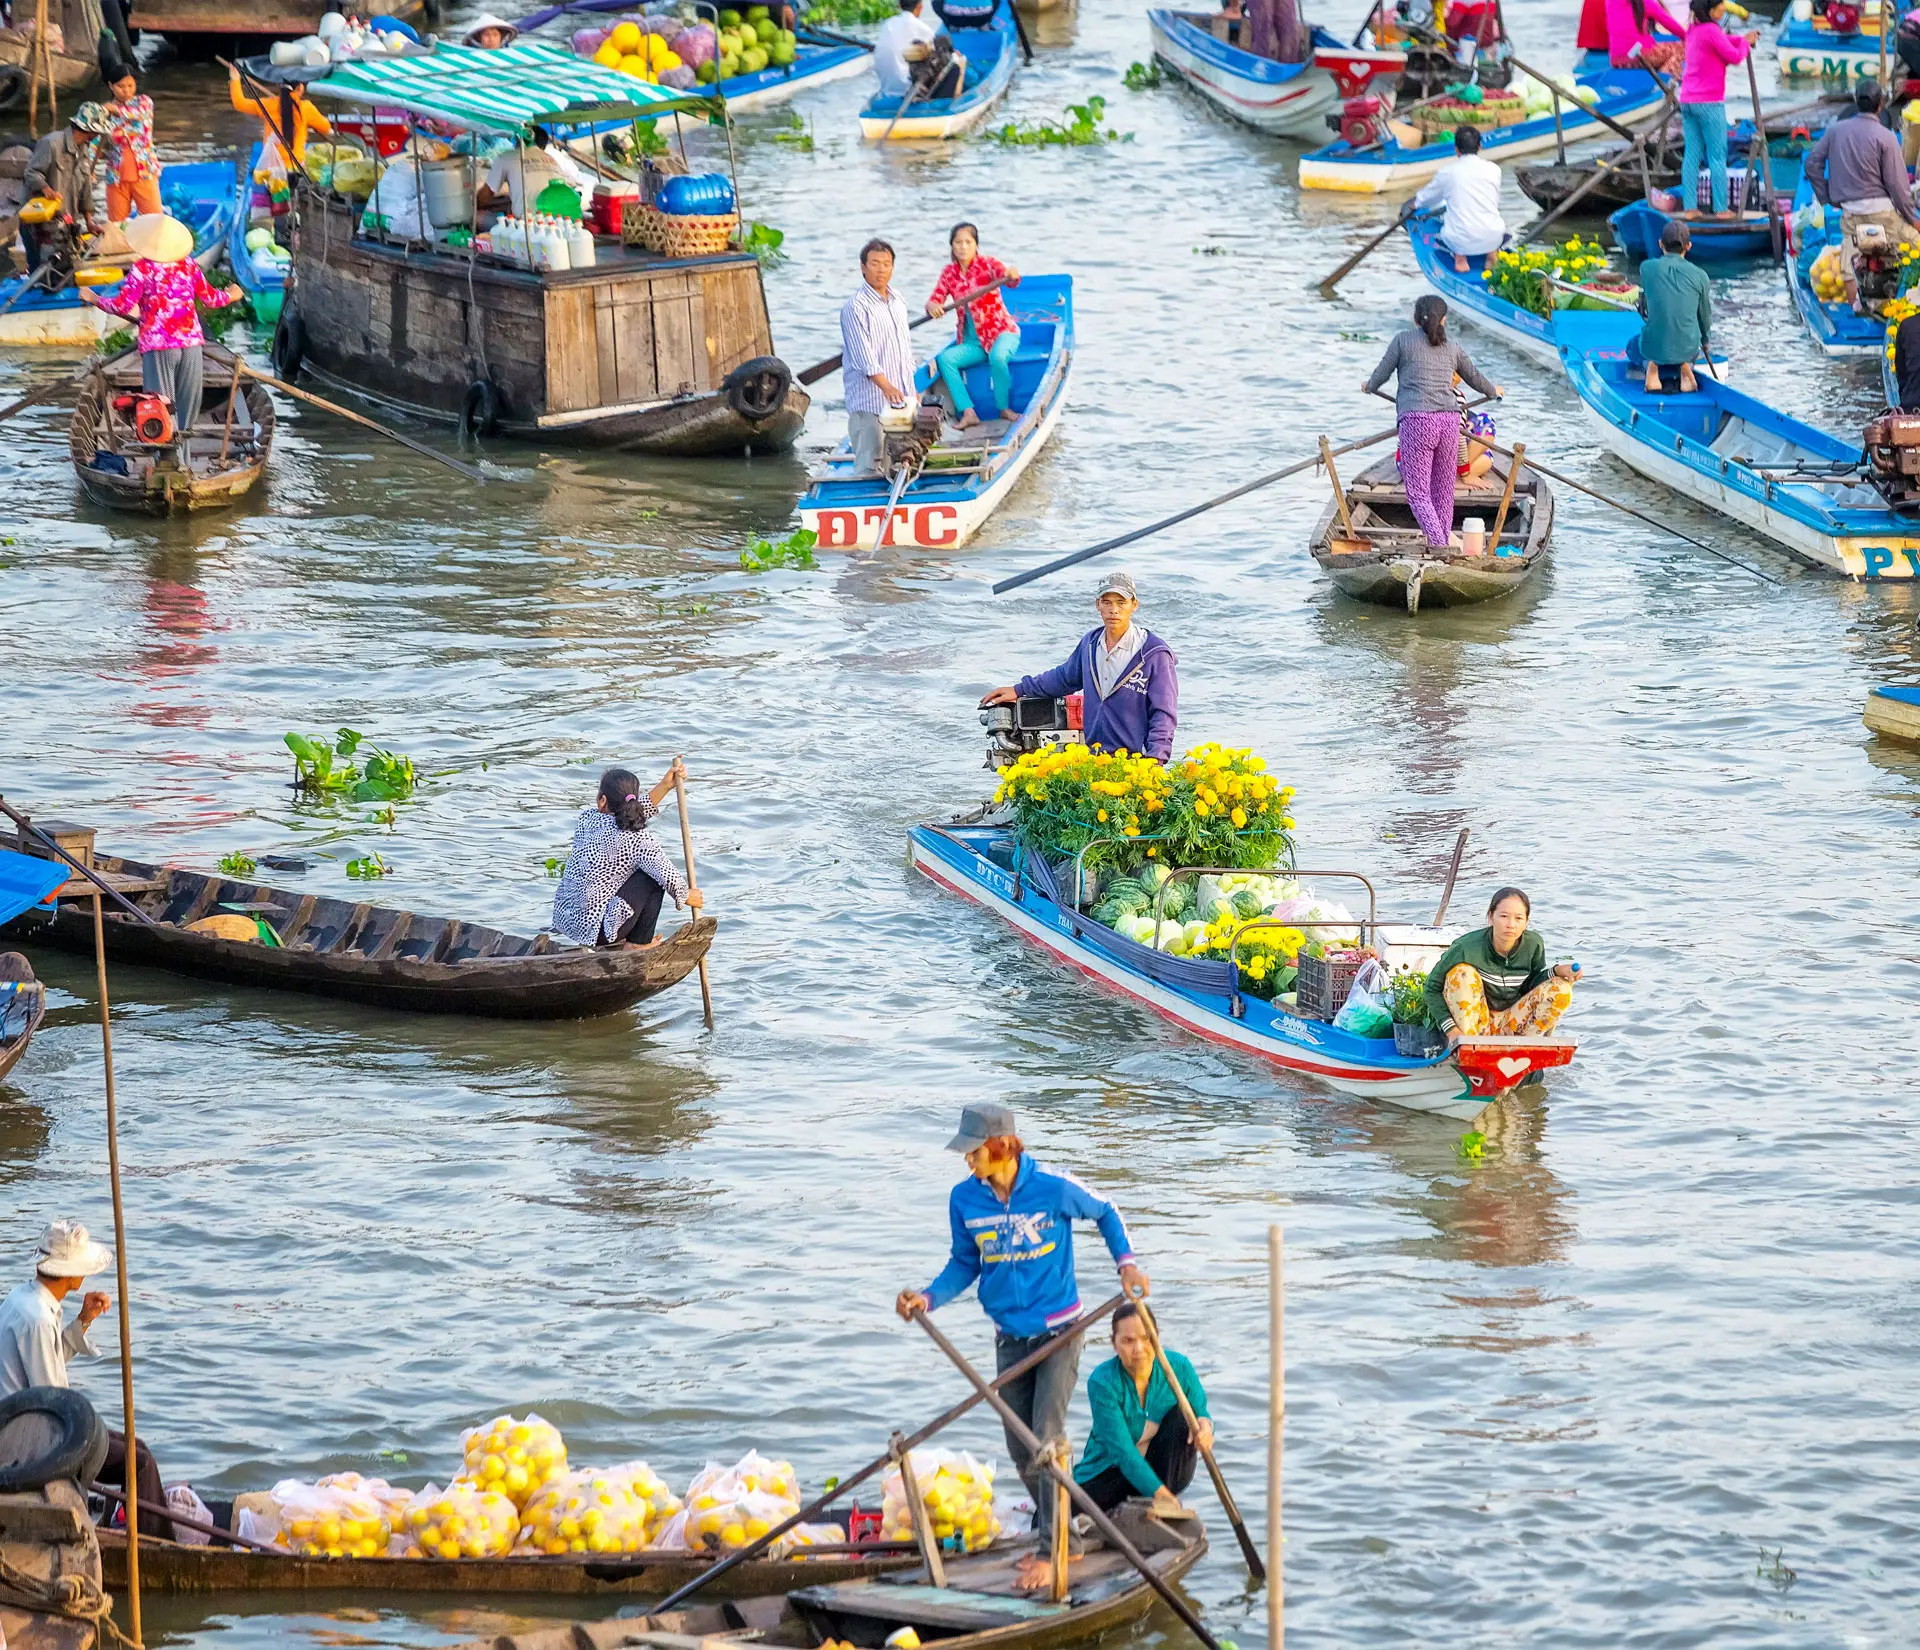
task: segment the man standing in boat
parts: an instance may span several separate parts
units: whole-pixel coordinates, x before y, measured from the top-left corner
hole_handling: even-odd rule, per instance
[[[915,1310],[932,1312],[977,1283],[981,1305],[995,1325],[997,1372],[1006,1372],[1079,1314],[1081,1306],[1075,1273],[1072,1222],[1083,1219],[1097,1224],[1128,1296],[1139,1300],[1149,1295],[1149,1279],[1136,1263],[1122,1217],[1115,1206],[1068,1175],[1047,1171],[1023,1148],[1011,1109],[994,1103],[965,1106],[949,1149],[963,1154],[970,1173],[950,1194],[951,1257],[925,1290],[903,1289],[895,1301],[898,1315],[909,1321]],[[1081,1342],[1077,1335],[1059,1346],[1031,1372],[1001,1390],[1001,1396],[1044,1447],[1055,1446],[1063,1469],[1072,1463],[1065,1422],[1076,1382]],[[1027,1591],[1050,1587],[1052,1539],[1057,1493],[1034,1453],[1008,1432],[1006,1442],[1016,1470],[1033,1497],[1039,1552],[1019,1560],[1017,1584]]]
[[[1144,754],[1163,762],[1171,759],[1178,718],[1177,658],[1163,639],[1133,622],[1139,605],[1134,580],[1124,572],[1109,574],[1099,585],[1095,604],[1102,623],[1084,636],[1070,658],[1063,665],[991,691],[980,701],[982,707],[1011,703],[1022,697],[1057,697],[1077,692],[1083,695],[1083,739],[1087,745]]]
[[[880,415],[885,408],[906,406],[913,387],[913,357],[906,306],[890,285],[895,260],[892,245],[877,238],[866,243],[860,254],[863,283],[842,306],[843,374],[849,438],[853,451],[856,477],[881,475],[884,444]]]

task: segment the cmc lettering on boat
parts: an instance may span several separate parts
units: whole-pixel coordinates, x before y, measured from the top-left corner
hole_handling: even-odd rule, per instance
[[[910,544],[931,548],[950,547],[959,541],[959,510],[953,504],[928,504],[915,507],[897,506],[890,512],[883,506],[821,510],[814,515],[820,548],[858,548],[864,541],[884,546]]]

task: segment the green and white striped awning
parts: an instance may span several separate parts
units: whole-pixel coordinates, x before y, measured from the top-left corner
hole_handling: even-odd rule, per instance
[[[532,124],[561,128],[648,118],[679,109],[707,112],[720,107],[713,97],[654,85],[598,65],[550,42],[521,40],[493,50],[438,43],[429,53],[339,63],[309,84],[309,93],[357,103],[397,108],[469,129],[521,133]]]

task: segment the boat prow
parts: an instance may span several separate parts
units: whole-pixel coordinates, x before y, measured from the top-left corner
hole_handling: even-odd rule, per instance
[[[1871,732],[1903,744],[1920,746],[1920,688],[1904,686],[1879,686],[1870,691],[1864,708],[1863,723]]]
[[[0,1080],[4,1080],[23,1058],[46,1013],[46,988],[36,977],[27,958],[16,952],[0,952]]]
[[[1012,79],[1018,56],[1018,39],[1010,5],[1003,0],[984,27],[953,30],[954,50],[968,60],[960,94],[952,98],[917,100],[907,104],[903,97],[877,95],[866,103],[859,115],[862,138],[868,141],[910,141],[941,140],[962,136],[980,123],[1006,91]]]
[[[1313,31],[1313,53],[1300,63],[1280,63],[1228,42],[1214,32],[1221,15],[1153,7],[1147,14],[1154,55],[1190,86],[1231,117],[1257,129],[1278,136],[1319,139],[1326,130],[1326,119],[1342,96],[1335,74],[1319,60],[1322,52],[1344,52],[1340,41],[1321,29]]]

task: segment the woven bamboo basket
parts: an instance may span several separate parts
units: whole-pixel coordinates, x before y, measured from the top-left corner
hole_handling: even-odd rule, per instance
[[[663,251],[669,257],[689,257],[715,254],[727,251],[739,228],[740,220],[737,212],[718,215],[696,215],[662,214]]]
[[[1486,131],[1520,123],[1527,119],[1525,101],[1518,94],[1486,92],[1482,103],[1475,105],[1450,100],[1411,111],[1409,118],[1423,132],[1451,131],[1461,125],[1471,125]]]
[[[666,248],[664,225],[666,221],[665,215],[636,197],[623,202],[621,221],[621,238],[624,245],[638,247],[649,252],[662,253]]]

